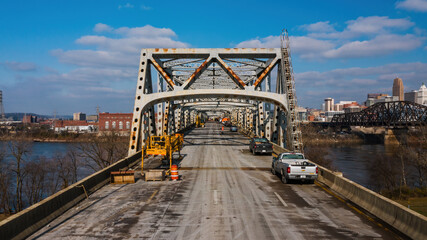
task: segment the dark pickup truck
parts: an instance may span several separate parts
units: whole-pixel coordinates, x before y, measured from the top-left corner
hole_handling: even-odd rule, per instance
[[[253,154],[254,155],[258,153],[264,153],[269,154],[271,155],[273,151],[273,145],[269,142],[267,138],[252,138],[250,144],[249,148],[250,150]]]

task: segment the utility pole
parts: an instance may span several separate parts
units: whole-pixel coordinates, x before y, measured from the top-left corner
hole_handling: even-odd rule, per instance
[[[2,92],[0,89],[0,112],[1,116],[0,117],[0,121],[2,121],[6,120],[5,117],[5,113],[3,103],[3,99]]]

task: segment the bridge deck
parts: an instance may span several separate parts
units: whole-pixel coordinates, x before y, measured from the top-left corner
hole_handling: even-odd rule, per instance
[[[182,162],[182,168],[179,172],[185,179],[177,182],[145,182],[141,180],[134,184],[122,185],[110,185],[103,188],[36,233],[30,238],[49,239],[67,238],[138,239],[318,239],[370,239],[374,238],[393,239],[396,235],[385,230],[358,213],[351,209],[316,185],[300,184],[283,185],[277,176],[273,176],[268,169],[271,163],[271,156],[252,156],[248,150],[248,139],[240,134],[228,132],[220,136],[220,125],[208,122],[205,128],[194,129],[185,139],[185,146],[182,152],[185,156]]]

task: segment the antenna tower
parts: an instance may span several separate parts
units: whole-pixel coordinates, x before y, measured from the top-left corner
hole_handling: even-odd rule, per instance
[[[0,120],[5,120],[5,113],[3,103],[3,97],[1,89],[0,91],[0,115],[1,113],[0,118]]]

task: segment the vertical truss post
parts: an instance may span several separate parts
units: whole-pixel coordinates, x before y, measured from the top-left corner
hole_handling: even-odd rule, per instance
[[[265,137],[271,141],[272,129],[272,120],[270,115],[271,111],[271,104],[269,103],[265,103],[265,122],[264,120]],[[271,74],[269,73],[266,78],[265,81],[265,91],[270,92],[271,90]]]
[[[163,128],[164,126],[164,112],[163,110],[164,106],[164,102],[160,102],[162,103],[157,104],[157,118],[156,123],[157,131],[157,135],[162,135],[164,132]],[[164,91],[163,86],[163,79],[158,72],[157,77],[157,92],[162,92]]]
[[[238,113],[238,127],[241,128],[244,126],[243,117],[243,112],[242,108],[239,108]]]
[[[165,109],[163,119],[163,135],[168,135],[169,133],[169,122],[170,106],[170,102],[166,101],[168,102],[165,102]]]
[[[174,112],[174,120],[175,125],[173,133],[174,133],[178,132],[181,128],[181,107],[177,106]]]
[[[265,137],[264,120],[264,115],[263,102],[259,102],[258,104],[258,108],[257,131],[257,135],[263,137]]]
[[[245,130],[250,132],[251,128],[250,130],[250,123],[252,120],[250,117],[250,108],[248,107],[246,107],[245,120],[246,120],[245,129]]]

